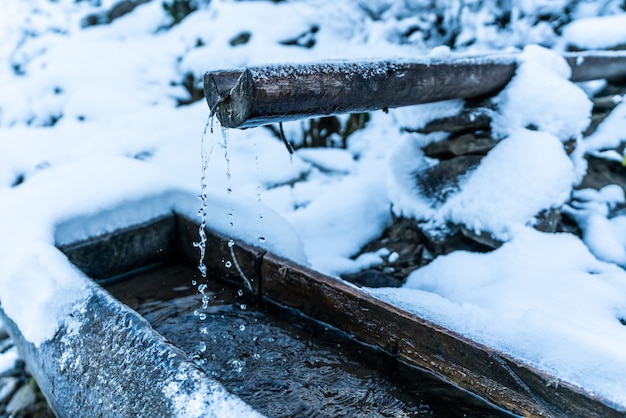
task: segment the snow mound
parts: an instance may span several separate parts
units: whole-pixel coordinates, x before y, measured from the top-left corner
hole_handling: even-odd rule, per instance
[[[610,16],[590,17],[576,20],[563,28],[562,41],[565,45],[579,49],[607,49],[626,44],[626,14],[619,14]]]

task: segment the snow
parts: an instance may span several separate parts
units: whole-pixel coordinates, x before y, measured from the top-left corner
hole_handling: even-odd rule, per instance
[[[619,14],[607,16],[597,16],[579,19],[566,26],[563,30],[562,40],[566,45],[582,49],[595,49],[612,48],[626,43],[626,14]]]
[[[618,104],[613,110],[608,117],[604,119],[594,132],[584,140],[583,145],[588,152],[598,151],[617,147],[626,137],[622,129],[626,120],[626,103],[622,102],[622,97],[617,97]]]
[[[573,193],[574,200],[564,208],[578,223],[583,232],[583,240],[590,250],[598,259],[626,267],[626,216],[622,215],[609,217],[610,211],[617,205],[626,201],[623,189],[616,185],[608,185],[598,191],[591,189],[581,189]]]
[[[437,215],[455,223],[463,224],[477,232],[488,231],[496,238],[504,241],[514,236],[516,230],[531,222],[535,215],[543,210],[560,206],[568,199],[571,187],[576,179],[575,170],[560,141],[548,133],[521,129],[513,132],[488,153],[481,163],[461,186],[461,191],[450,198],[439,210]],[[504,171],[508,176],[501,176]]]
[[[597,260],[580,240],[571,235],[542,233],[527,227],[500,248],[489,254],[482,254],[459,251],[438,258],[428,265],[412,273],[402,289],[371,289],[371,293],[416,314],[429,319],[503,352],[517,352],[523,350],[526,361],[537,368],[547,371],[562,380],[605,394],[611,400],[619,404],[624,403],[623,374],[626,362],[623,352],[626,336],[618,317],[626,312],[626,282],[623,270],[614,265]]]
[[[13,347],[0,354],[0,373],[5,373],[10,371],[15,368],[16,364],[20,357],[20,355],[16,347]]]
[[[581,89],[568,81],[571,69],[564,59],[555,53],[546,49],[532,45],[525,48],[520,57],[520,62],[514,78],[504,91],[496,97],[495,102],[499,110],[492,126],[495,136],[507,136],[511,130],[530,127],[551,134],[563,141],[580,136],[581,132],[589,125],[592,103]]]
[[[349,136],[347,149],[301,149],[291,156],[268,129],[231,130],[224,139],[218,125],[204,140],[217,142],[208,169],[208,226],[334,276],[355,271],[401,255],[384,250],[355,257],[363,246],[380,235],[392,220],[392,214],[411,217],[436,231],[453,221],[479,233],[490,233],[505,244],[490,253],[476,254],[461,251],[442,256],[410,275],[404,288],[365,290],[372,294],[625,407],[626,329],[620,322],[626,315],[626,216],[612,212],[625,198],[618,186],[572,192],[586,170],[584,152],[609,152],[623,141],[624,105],[620,103],[589,139],[581,137],[591,120],[591,102],[586,94],[599,86],[569,83],[569,66],[553,51],[570,44],[593,49],[624,43],[619,2],[582,2],[570,15],[578,19],[566,25],[561,36],[537,16],[563,13],[567,2],[527,1],[510,11],[511,24],[505,28],[493,23],[504,13],[488,1],[455,11],[447,4],[427,7],[419,2],[303,2],[245,2],[221,0],[200,3],[202,7],[171,29],[161,1],[148,2],[110,24],[83,28],[80,23],[88,13],[101,12],[115,2],[29,1],[11,0],[0,16],[0,304],[30,342],[39,345],[50,339],[72,311],[87,302],[91,289],[88,280],[55,246],[155,218],[175,210],[195,219],[200,208],[201,141],[208,115],[206,101],[177,107],[188,96],[181,82],[189,73],[198,80],[206,70],[275,64],[350,59],[444,59],[459,52],[521,51],[515,79],[493,100],[493,129],[499,142],[476,169],[469,171],[445,202],[434,202],[419,193],[415,177],[438,162],[424,156],[421,146],[444,139],[446,134],[421,135],[405,131],[422,127],[434,118],[459,114],[465,102],[457,100],[371,113],[367,127]],[[584,235],[540,233],[531,228],[539,212],[553,209],[572,214]],[[447,49],[434,15],[441,12],[450,27],[458,29],[458,49]],[[315,24],[314,47],[307,48],[280,43],[306,33]],[[301,122],[285,123],[285,132],[297,143],[303,126]],[[231,47],[229,41],[245,31],[252,34],[248,43]],[[562,143],[577,143],[576,152],[567,155]]]

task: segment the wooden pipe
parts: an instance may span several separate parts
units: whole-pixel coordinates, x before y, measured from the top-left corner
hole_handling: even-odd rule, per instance
[[[518,62],[518,54],[498,54],[496,55],[435,58],[426,58],[409,62],[403,61],[345,61],[305,64],[285,64],[251,67],[241,70],[207,72],[204,77],[204,90],[206,99],[211,111],[216,114],[222,126],[229,128],[246,128],[299,119],[376,110],[454,99],[465,99],[493,95],[502,89],[514,76]],[[564,54],[565,59],[572,69],[571,81],[578,82],[596,79],[620,77],[626,75],[626,53],[601,51]]]

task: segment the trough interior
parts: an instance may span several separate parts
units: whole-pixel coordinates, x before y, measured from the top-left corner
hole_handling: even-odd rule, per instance
[[[315,403],[323,406],[319,399],[337,397],[326,403],[325,408],[338,408],[337,403],[345,402],[345,407],[365,410],[379,404],[372,416],[417,416],[435,414],[439,416],[457,416],[461,414],[486,417],[509,416],[504,411],[425,370],[407,364],[394,355],[370,344],[361,343],[342,330],[303,314],[299,310],[284,306],[281,301],[262,295],[260,277],[264,251],[241,243],[231,247],[227,238],[208,231],[206,262],[210,276],[203,280],[197,268],[199,251],[193,244],[198,238],[198,225],[183,216],[174,213],[151,221],[86,241],[63,246],[62,250],[74,264],[118,299],[145,317],[160,334],[183,351],[232,392],[262,412],[275,416],[290,412],[285,403],[297,407],[294,399],[318,396],[318,401],[300,404],[301,413]],[[224,339],[219,344],[244,345],[238,338],[256,338],[262,343],[264,333],[278,333],[299,342],[305,341],[306,350],[296,360],[312,367],[303,368],[305,375],[296,376],[294,364],[288,365],[295,380],[306,381],[316,395],[290,394],[286,383],[272,377],[281,373],[260,368],[257,375],[238,372],[220,376],[226,372],[211,357],[216,352],[202,347],[207,328],[212,330],[210,334]],[[335,367],[334,378],[338,383],[329,391],[328,381],[316,383],[314,356]],[[196,284],[207,283],[205,293],[209,299],[209,310],[203,308]],[[233,355],[229,366],[235,366],[245,358],[252,359],[257,353],[246,352]],[[340,391],[357,393],[365,389],[362,399],[337,396]],[[228,331],[227,327],[246,325],[249,333]],[[226,266],[234,253],[240,270]],[[251,290],[239,280],[242,272],[251,283]],[[220,321],[234,313],[234,320],[224,326]],[[260,321],[265,326],[251,334]],[[199,310],[208,316],[204,321],[199,318]],[[266,347],[259,347],[260,353],[272,351]],[[233,347],[220,346],[225,353]],[[258,396],[265,389],[266,396]],[[313,358],[310,347],[315,347]]]

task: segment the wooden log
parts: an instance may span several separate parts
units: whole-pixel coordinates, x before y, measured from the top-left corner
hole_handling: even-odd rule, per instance
[[[204,77],[205,96],[211,111],[216,114],[222,126],[229,128],[247,128],[298,119],[377,110],[454,99],[464,99],[493,95],[502,89],[514,76],[518,60],[515,53],[473,57],[437,58],[426,58],[417,61],[339,62],[304,64],[288,64],[251,67],[241,70],[207,72]],[[626,75],[626,54],[622,52],[584,52],[563,55],[572,69],[572,81],[577,82],[603,78],[612,78]]]
[[[574,82],[580,82],[601,79],[612,79],[626,77],[626,53],[623,51],[586,51],[588,52],[568,53],[562,55],[573,70],[570,79]]]
[[[215,112],[222,125],[229,128],[245,128],[310,117],[369,111],[456,98],[474,97],[492,94],[503,87],[513,76],[516,66],[515,56],[503,55],[496,57],[482,57],[462,58],[454,60],[428,59],[417,62],[343,62],[295,65],[290,64],[248,68],[243,71],[208,73],[204,77],[205,95],[211,108],[221,101]],[[235,83],[228,85],[239,74]]]

